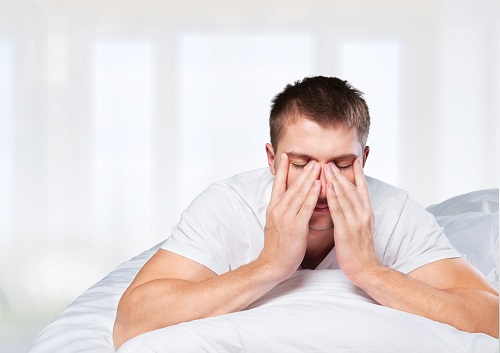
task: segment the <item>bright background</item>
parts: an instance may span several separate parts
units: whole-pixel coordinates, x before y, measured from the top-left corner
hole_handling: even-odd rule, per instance
[[[425,206],[458,194],[500,185],[500,2],[495,0],[449,0],[257,1],[147,0],[140,1],[48,0],[0,0],[0,352],[25,352],[39,330],[78,295],[124,261],[163,240],[190,201],[210,183],[250,169],[267,166],[264,146],[268,139],[267,121],[271,98],[288,83],[310,75],[333,75],[346,79],[365,93],[373,121],[369,141],[371,152],[365,172],[410,191],[412,197]]]

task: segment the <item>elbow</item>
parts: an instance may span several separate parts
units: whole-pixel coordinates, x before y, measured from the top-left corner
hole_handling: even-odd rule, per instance
[[[118,316],[114,323],[113,330],[113,343],[116,351],[117,350],[118,350],[124,342],[125,343],[128,339],[125,333],[125,326],[119,321]]]
[[[117,312],[113,328],[113,343],[116,350],[117,350],[127,341],[140,334],[138,331],[138,321],[134,317],[133,307],[135,307],[131,301],[131,294],[128,289],[123,295],[119,302],[117,309]]]
[[[482,333],[490,336],[498,340],[499,336],[498,315],[497,317],[497,321],[496,323],[494,322],[486,327],[479,325],[470,329],[465,329],[463,330],[469,332],[474,333]]]
[[[468,332],[477,333],[483,333],[493,337],[498,340],[499,336],[499,305],[498,296],[487,293],[485,295],[485,300],[483,301],[484,307],[482,312],[475,312],[475,320],[471,319],[472,315],[468,315],[469,319],[468,322],[470,326],[463,330]]]
[[[116,349],[129,340],[139,335],[144,333],[176,324],[187,320],[174,315],[172,313],[162,314],[162,307],[173,307],[167,303],[176,303],[176,297],[162,295],[162,293],[173,292],[172,287],[164,285],[164,292],[160,293],[154,291],[155,285],[152,281],[136,286],[128,288],[119,301],[113,329],[113,342]]]
[[[497,339],[499,338],[499,300],[498,295],[488,295],[491,304],[490,305],[486,315],[489,319],[489,323],[486,330],[483,330],[483,332]]]
[[[499,307],[498,298],[497,296],[496,305],[494,306],[494,310],[492,310],[492,315],[493,317],[491,321],[491,325],[489,326],[489,330],[485,333],[497,339],[499,338]]]

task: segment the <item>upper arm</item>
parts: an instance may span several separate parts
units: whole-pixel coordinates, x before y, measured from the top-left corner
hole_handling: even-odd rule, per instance
[[[214,272],[205,266],[195,261],[164,249],[159,249],[145,264],[138,273],[129,288],[129,290],[147,282],[158,279],[177,279],[195,282],[199,282],[217,276]]]
[[[486,279],[479,271],[472,267],[468,262],[461,258],[450,258],[432,262],[411,271],[408,275],[413,278],[425,283],[435,288],[441,289],[462,288],[474,288],[484,290],[498,296],[498,292]]]
[[[140,334],[146,332],[162,327],[169,326],[162,321],[164,309],[161,305],[163,292],[158,290],[158,286],[155,286],[155,282],[164,284],[168,282],[176,284],[183,281],[196,282],[202,281],[209,278],[216,277],[215,273],[206,267],[190,259],[166,250],[159,249],[145,264],[140,270],[131,284],[124,293],[118,305],[116,318],[113,330],[113,337],[114,343],[117,348],[127,340]],[[160,298],[155,304],[147,304],[152,298]],[[168,285],[165,287],[167,291],[171,288]],[[143,294],[134,295],[138,291]],[[172,281],[164,281],[170,279]]]

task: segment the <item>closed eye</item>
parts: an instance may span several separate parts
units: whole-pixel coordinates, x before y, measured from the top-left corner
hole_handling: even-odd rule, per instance
[[[303,164],[303,165],[293,163],[291,164],[295,169],[299,169],[300,170],[304,168],[307,164]]]
[[[298,164],[293,163],[291,164],[293,168],[298,169],[300,170],[304,168],[307,164],[302,164],[304,165]],[[337,165],[337,168],[341,171],[343,171],[348,169],[352,166],[350,165],[345,166]]]
[[[337,165],[337,167],[340,171],[344,171],[349,169],[351,166],[352,165],[343,166]]]

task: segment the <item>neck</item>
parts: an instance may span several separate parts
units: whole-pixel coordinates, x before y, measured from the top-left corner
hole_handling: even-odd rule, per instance
[[[332,230],[326,231],[319,231],[309,230],[309,240],[304,258],[300,266],[304,269],[315,269],[324,259],[330,252],[333,249],[334,245],[333,233]]]

